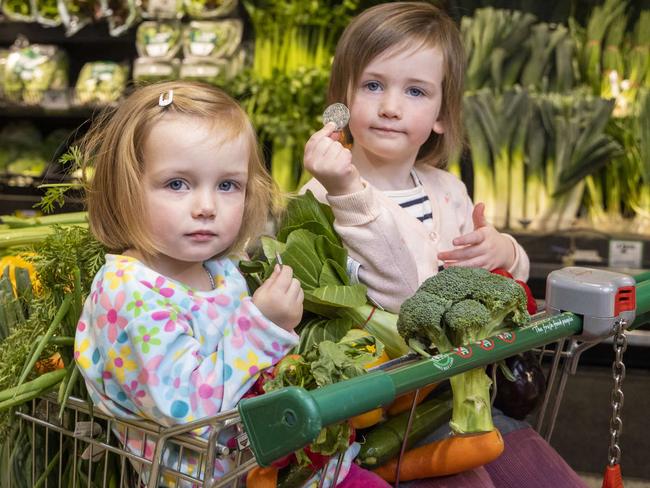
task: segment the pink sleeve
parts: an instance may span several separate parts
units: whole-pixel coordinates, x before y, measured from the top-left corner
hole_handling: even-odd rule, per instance
[[[418,272],[415,258],[405,241],[397,230],[398,226],[394,215],[377,201],[376,190],[367,184],[362,191],[352,194],[340,196],[327,196],[327,200],[335,215],[334,227],[344,242],[352,258],[360,263],[359,278],[368,288],[368,296],[386,310],[397,313],[402,302],[415,293],[419,285]]]

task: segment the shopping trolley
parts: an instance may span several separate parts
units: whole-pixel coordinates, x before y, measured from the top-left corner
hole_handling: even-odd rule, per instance
[[[311,443],[322,428],[390,403],[398,396],[471,369],[485,366],[523,351],[536,350],[541,359],[550,355],[550,361],[545,361],[547,391],[537,417],[536,429],[548,440],[551,435],[568,376],[575,373],[580,353],[609,337],[623,336],[625,329],[632,329],[650,321],[650,272],[633,277],[613,272],[574,267],[552,272],[547,281],[546,311],[535,315],[528,326],[504,333],[425,359],[410,355],[390,361],[359,377],[310,391],[293,386],[240,402],[238,409],[187,424],[166,428],[151,422],[119,420],[99,413],[83,400],[71,398],[62,411],[53,395],[34,400],[19,412],[12,433],[13,443],[0,452],[0,482],[12,487],[155,487],[162,483],[202,487],[239,486],[255,465],[267,466],[276,460]],[[227,475],[217,479],[213,475],[215,462],[226,458],[235,466]],[[179,459],[192,458],[194,469],[165,462],[165,453],[176,452]],[[142,440],[140,452],[122,447],[129,435]],[[610,447],[611,459],[617,460],[617,438],[613,435]],[[207,426],[210,433],[207,439],[195,434]],[[122,431],[121,442],[115,434]]]

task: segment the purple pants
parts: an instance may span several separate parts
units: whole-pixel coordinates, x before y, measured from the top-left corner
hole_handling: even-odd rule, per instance
[[[529,426],[509,432],[503,436],[505,446],[503,454],[496,460],[482,467],[456,475],[401,483],[403,488],[587,488],[587,486],[550,445]],[[338,488],[388,488],[390,485],[372,473],[353,464],[353,468]]]

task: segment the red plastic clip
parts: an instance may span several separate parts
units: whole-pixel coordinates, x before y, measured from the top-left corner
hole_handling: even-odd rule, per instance
[[[605,468],[604,477],[603,481],[602,488],[624,488],[623,481],[621,471],[620,464],[616,464],[614,465],[609,465]]]
[[[622,312],[635,310],[636,306],[636,288],[632,286],[626,286],[618,289],[615,297],[615,308],[614,315],[617,316]]]

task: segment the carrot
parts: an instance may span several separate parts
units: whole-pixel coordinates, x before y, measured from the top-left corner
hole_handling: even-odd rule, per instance
[[[356,429],[364,429],[372,426],[382,421],[384,417],[384,413],[382,408],[377,408],[368,412],[352,417],[349,421],[351,426]]]
[[[246,488],[275,488],[277,485],[278,472],[279,472],[278,468],[272,466],[268,467],[264,467],[256,466],[247,473],[246,482]]]
[[[388,415],[392,417],[410,409],[412,405],[415,395],[415,390],[397,397],[387,410]],[[431,392],[438,386],[438,383],[433,383],[421,388],[418,395],[418,400],[417,404],[420,404],[427,396]]]
[[[52,371],[64,368],[65,366],[63,359],[59,353],[60,352],[55,352],[48,358],[37,361],[35,365],[35,369],[39,374],[43,374]]]
[[[356,416],[350,419],[350,425],[356,429],[363,429],[368,428],[380,422],[384,419],[384,409],[380,407]],[[370,369],[386,362],[390,360],[390,358],[384,349],[379,357],[364,365],[364,369]],[[361,335],[370,335],[367,331],[361,330],[357,330],[357,333]]]
[[[489,432],[459,435],[454,435],[432,443],[407,451],[403,456],[400,467],[400,481],[406,481],[455,474],[487,464],[500,456],[504,448],[503,438],[496,428]],[[397,465],[397,457],[387,463],[372,471],[388,482],[394,482]]]

